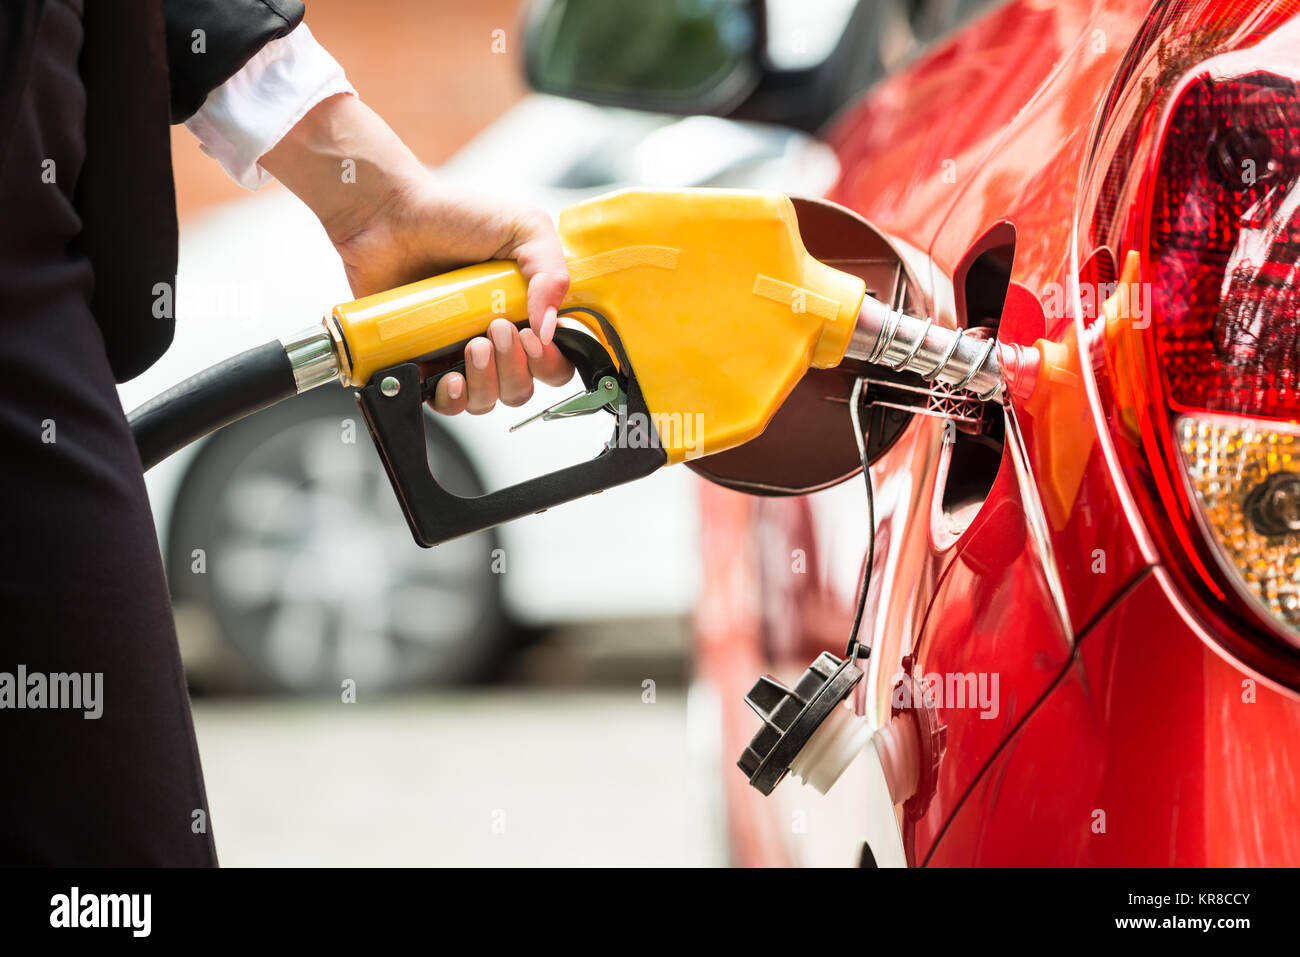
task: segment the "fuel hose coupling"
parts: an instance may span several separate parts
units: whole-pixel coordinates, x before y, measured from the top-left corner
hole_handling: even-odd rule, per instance
[[[341,370],[334,339],[322,323],[280,340],[291,367],[298,394],[337,379]]]
[[[954,389],[971,391],[982,401],[1002,401],[1004,388],[998,343],[994,337],[983,338],[969,332],[939,326],[931,319],[912,316],[869,295],[864,298],[846,354],[848,358],[919,374],[923,380],[940,382]]]

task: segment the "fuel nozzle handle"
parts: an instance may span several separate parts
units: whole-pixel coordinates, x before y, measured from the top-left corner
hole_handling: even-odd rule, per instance
[[[861,305],[854,330],[845,354],[847,358],[888,366],[894,370],[916,372],[925,380],[941,382],[956,389],[968,390],[984,401],[1002,401],[1004,391],[998,344],[995,338],[982,338],[964,331],[938,326],[932,319],[913,316],[867,295]]]

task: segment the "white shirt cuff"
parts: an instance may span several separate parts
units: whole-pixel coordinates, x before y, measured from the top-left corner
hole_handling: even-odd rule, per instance
[[[305,24],[301,24],[285,36],[267,43],[234,75],[210,93],[199,110],[186,123],[187,128],[200,139],[203,151],[216,158],[237,183],[254,190],[271,178],[257,163],[303,116],[324,99],[340,93],[356,94],[338,63],[314,38]]]

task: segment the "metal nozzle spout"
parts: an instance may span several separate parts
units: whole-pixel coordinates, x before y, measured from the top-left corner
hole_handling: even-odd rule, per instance
[[[957,389],[968,390],[984,401],[1001,401],[1004,391],[997,340],[993,338],[981,338],[962,331],[938,326],[930,319],[917,318],[867,295],[864,299],[858,315],[856,326],[846,351],[846,357],[890,367],[898,371],[913,371],[927,381],[938,381]]]

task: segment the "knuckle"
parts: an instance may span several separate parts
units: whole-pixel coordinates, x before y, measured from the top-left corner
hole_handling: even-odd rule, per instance
[[[534,391],[531,382],[523,387],[512,391],[508,394],[503,394],[501,398],[502,403],[509,407],[518,407],[523,405],[531,399]]]
[[[525,210],[523,218],[528,225],[534,229],[548,229],[552,228],[552,222],[548,213],[540,207],[533,206]]]

